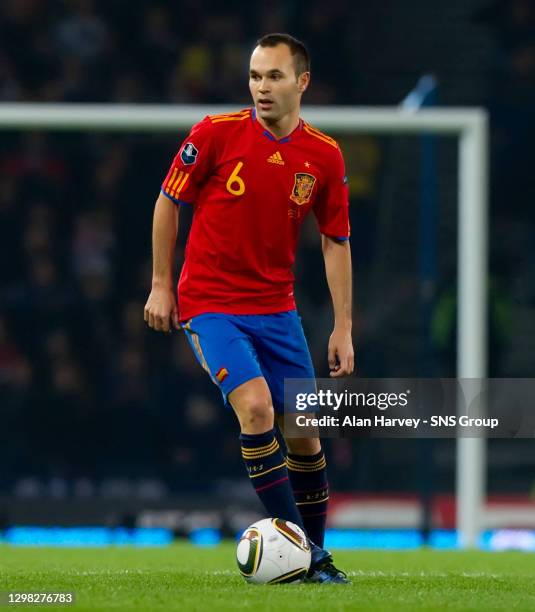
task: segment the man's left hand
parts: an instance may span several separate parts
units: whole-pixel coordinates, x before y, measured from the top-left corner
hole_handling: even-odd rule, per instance
[[[354,367],[354,352],[351,334],[349,330],[335,327],[330,337],[328,347],[328,360],[331,377],[340,377],[347,376],[353,373]]]

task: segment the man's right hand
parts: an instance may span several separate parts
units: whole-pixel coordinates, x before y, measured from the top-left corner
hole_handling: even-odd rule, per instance
[[[144,319],[151,328],[157,331],[170,332],[172,324],[176,329],[180,329],[176,300],[174,292],[171,288],[165,287],[157,287],[153,286],[144,309]]]

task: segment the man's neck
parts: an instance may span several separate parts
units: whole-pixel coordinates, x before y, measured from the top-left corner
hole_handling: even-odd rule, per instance
[[[298,109],[296,112],[287,115],[275,122],[269,122],[263,119],[257,114],[257,119],[262,126],[272,133],[275,138],[280,139],[287,137],[298,127],[300,121]]]

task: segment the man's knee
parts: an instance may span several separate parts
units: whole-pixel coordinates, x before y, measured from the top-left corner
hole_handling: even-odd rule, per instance
[[[243,385],[229,395],[229,400],[238,418],[243,433],[261,433],[274,427],[274,411],[269,390],[264,380],[259,378],[248,382]]]
[[[243,431],[247,431],[251,430],[254,433],[260,433],[273,427],[274,423],[274,411],[269,398],[251,398],[251,401],[242,402],[239,411],[236,411]]]

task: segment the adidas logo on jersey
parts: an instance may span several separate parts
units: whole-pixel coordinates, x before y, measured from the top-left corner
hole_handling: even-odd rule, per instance
[[[270,163],[272,163],[280,165],[284,165],[285,163],[279,151],[277,151],[266,159]]]

